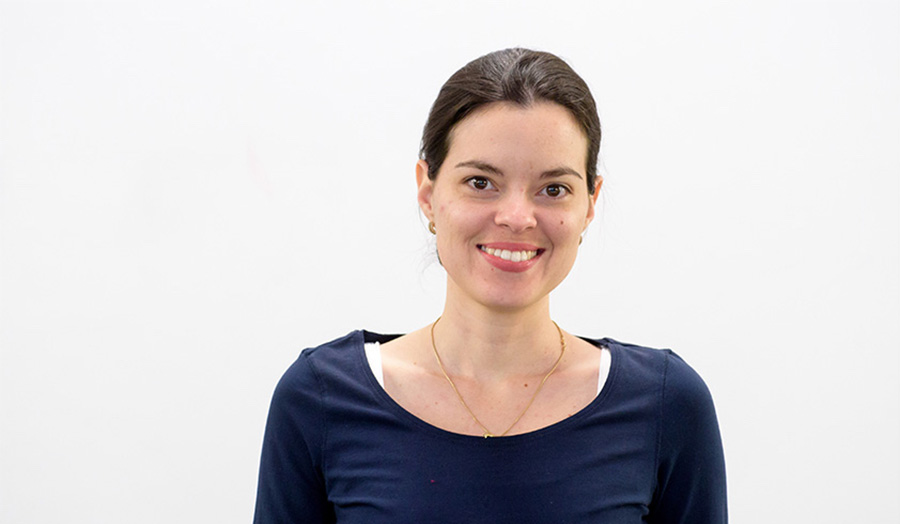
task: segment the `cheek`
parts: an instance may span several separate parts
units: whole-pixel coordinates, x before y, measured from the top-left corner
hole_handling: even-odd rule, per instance
[[[445,231],[453,235],[460,235],[464,236],[471,235],[485,228],[485,222],[490,214],[483,207],[469,204],[459,201],[454,202],[447,202],[439,206],[439,215],[442,220]]]
[[[583,220],[574,214],[562,216],[557,215],[549,222],[545,229],[545,233],[552,241],[556,248],[561,254],[565,253],[567,257],[570,252],[574,254],[577,250],[578,243],[583,227]]]
[[[574,231],[575,234],[580,236],[585,226],[589,210],[586,206],[574,206],[556,214],[552,223],[554,228],[563,231]]]
[[[580,235],[580,228],[581,222],[576,214],[572,213],[555,213],[551,216],[548,216],[545,222],[545,233],[558,241],[565,241],[568,237]]]

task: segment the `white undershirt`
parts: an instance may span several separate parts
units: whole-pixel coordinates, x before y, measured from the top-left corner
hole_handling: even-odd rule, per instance
[[[371,342],[364,345],[366,356],[369,364],[376,379],[381,386],[384,387],[383,368],[380,350],[380,344],[377,342]],[[611,361],[609,350],[601,347],[600,355],[597,394],[599,395],[607,379],[610,367]]]

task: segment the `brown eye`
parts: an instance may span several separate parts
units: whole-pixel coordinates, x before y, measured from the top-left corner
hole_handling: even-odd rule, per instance
[[[491,188],[492,186],[491,182],[487,179],[483,177],[473,177],[467,180],[469,185],[473,188],[477,190],[486,190]]]
[[[544,193],[548,196],[553,198],[557,198],[565,195],[568,190],[565,186],[558,184],[551,184],[544,189]]]

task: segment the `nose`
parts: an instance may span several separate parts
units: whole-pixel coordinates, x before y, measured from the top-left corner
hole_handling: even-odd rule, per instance
[[[508,194],[498,201],[498,208],[495,215],[495,224],[508,228],[513,232],[518,233],[535,227],[537,223],[534,211],[534,204],[527,194],[523,192],[521,193]]]

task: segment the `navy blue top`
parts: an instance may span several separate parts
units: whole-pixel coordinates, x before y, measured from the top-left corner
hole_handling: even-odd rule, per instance
[[[279,382],[272,401],[262,451],[255,519],[255,524],[292,523],[388,524],[441,522],[474,524],[533,523],[672,523],[723,524],[727,522],[724,458],[713,403],[704,381],[672,351],[645,348],[606,339],[588,341],[611,351],[610,374],[600,394],[586,408],[556,424],[525,434],[487,439],[448,432],[420,420],[393,401],[376,381],[364,354],[364,342],[386,342],[396,337],[357,330],[335,341],[303,351]]]

